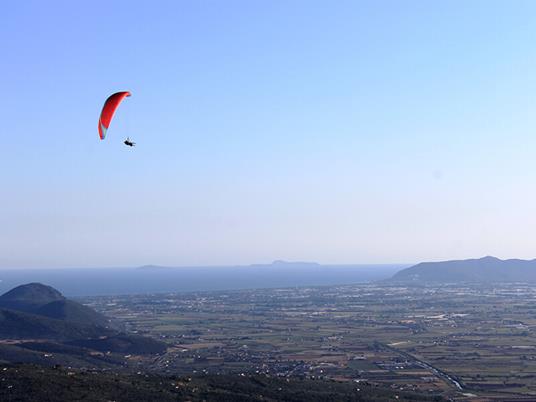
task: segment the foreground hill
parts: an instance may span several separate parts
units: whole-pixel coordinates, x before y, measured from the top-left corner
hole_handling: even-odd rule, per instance
[[[66,300],[66,299],[60,292],[53,288],[39,283],[30,283],[28,284],[19,286],[11,290],[0,296],[0,307],[23,311],[32,312],[49,303],[56,302],[60,302]]]
[[[208,376],[188,378],[170,377],[163,377],[151,375],[133,375],[105,372],[94,372],[44,368],[30,365],[0,366],[0,401],[46,401],[51,402],[84,400],[89,402],[96,401],[157,401],[161,402],[172,401],[290,401],[395,401],[444,401],[439,397],[401,392],[362,383],[346,383],[318,380],[287,379],[261,376]]]
[[[15,288],[0,296],[0,308],[13,310],[30,313],[64,321],[104,327],[110,326],[110,320],[103,315],[81,304],[71,300],[66,299],[60,292],[53,288],[39,283],[29,283],[31,284],[22,285]]]
[[[89,324],[104,327],[113,327],[113,326],[108,318],[92,309],[74,301],[70,300],[58,300],[45,304],[34,311],[36,314],[55,319],[58,319],[70,322],[77,323]]]
[[[516,259],[502,260],[490,256],[478,259],[459,260],[440,262],[426,262],[401,270],[392,277],[391,281],[401,282],[424,283],[428,282],[445,283],[451,283],[470,282],[474,283],[507,282],[536,282],[536,260],[522,260]]]
[[[65,340],[84,338],[88,338],[112,335],[114,332],[110,329],[90,324],[86,324],[77,322],[71,322],[59,319],[53,319],[48,317],[30,313],[8,309],[0,309],[0,338],[9,339],[44,339]]]
[[[0,361],[32,363],[52,366],[56,364],[61,364],[76,367],[107,367],[115,365],[124,365],[123,354],[146,355],[163,353],[166,349],[166,344],[154,339],[122,332],[112,325],[107,317],[84,305],[67,299],[54,288],[37,283],[18,286],[0,297]]]
[[[108,318],[92,309],[74,301],[66,299],[60,292],[53,288],[39,283],[31,283],[16,287],[0,297],[0,337],[13,339],[26,338],[51,338],[59,340],[97,337],[109,335],[115,332]]]

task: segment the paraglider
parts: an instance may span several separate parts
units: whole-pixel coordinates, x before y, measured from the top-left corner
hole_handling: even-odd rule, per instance
[[[119,105],[125,97],[130,97],[131,93],[127,91],[123,91],[112,94],[105,102],[100,115],[98,127],[100,139],[104,140],[105,137],[110,124],[116,110]],[[126,145],[133,146],[134,144],[133,142],[132,145],[127,144],[127,140],[131,142],[128,138],[125,142]]]
[[[132,147],[136,145],[136,143],[131,141],[128,136],[127,138],[124,142],[125,145]]]

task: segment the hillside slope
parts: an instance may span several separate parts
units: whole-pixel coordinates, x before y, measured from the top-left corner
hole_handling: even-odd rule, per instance
[[[103,401],[134,401],[138,402],[151,401],[232,401],[236,402],[257,401],[307,401],[312,402],[325,401],[444,401],[442,397],[396,391],[362,383],[357,387],[355,383],[342,383],[331,381],[316,380],[284,379],[261,376],[208,376],[188,378],[164,377],[149,375],[131,375],[108,372],[91,372],[45,368],[28,365],[0,367],[2,379],[0,383],[0,401],[40,401],[57,402],[82,400],[90,402]]]
[[[105,327],[109,325],[109,319],[103,315],[88,307],[68,299],[64,300],[58,300],[44,305],[33,311],[36,314],[51,318],[75,323],[90,324]]]
[[[91,324],[87,324],[65,321],[20,311],[5,309],[0,309],[0,338],[15,339],[45,339],[50,338],[56,340],[63,340],[84,338],[99,337],[105,335],[110,335],[114,332],[102,327]]]
[[[107,317],[82,304],[67,299],[59,292],[51,287],[35,283],[20,286],[0,296],[0,361],[34,363],[48,365],[61,364],[77,367],[105,367],[124,364],[124,354],[147,355],[163,353],[167,348],[166,344],[158,340],[142,336],[122,332],[109,322]]]

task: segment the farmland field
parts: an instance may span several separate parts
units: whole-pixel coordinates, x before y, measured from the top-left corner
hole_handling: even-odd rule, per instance
[[[536,287],[519,284],[476,286],[409,287],[373,284],[360,285],[172,294],[103,297],[87,298],[84,302],[113,317],[123,320],[131,330],[165,340],[170,346],[166,355],[142,363],[154,371],[184,375],[191,374],[255,373],[288,377],[327,378],[339,380],[385,384],[400,390],[412,390],[444,395],[462,400],[529,400],[536,397]]]

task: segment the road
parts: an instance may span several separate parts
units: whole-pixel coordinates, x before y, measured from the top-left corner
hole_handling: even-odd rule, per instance
[[[387,349],[396,353],[404,357],[410,361],[414,362],[420,366],[429,370],[437,377],[441,378],[443,380],[452,385],[457,389],[461,391],[464,389],[461,383],[450,375],[438,368],[433,366],[427,362],[423,361],[408,353],[382,343],[376,342],[377,345],[383,348]]]

